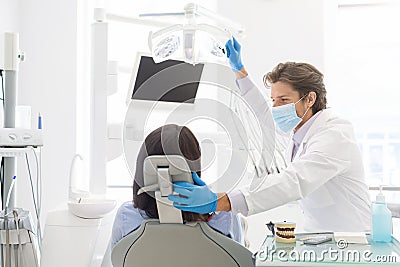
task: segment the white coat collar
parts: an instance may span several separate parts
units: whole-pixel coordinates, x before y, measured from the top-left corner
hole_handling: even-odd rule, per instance
[[[325,110],[321,110],[319,115],[318,116],[314,121],[308,130],[301,142],[298,149],[293,161],[295,161],[301,154],[304,148],[304,144],[306,144],[311,136],[313,136],[315,132],[317,132],[319,127],[322,125],[326,125],[325,124],[329,117],[331,117],[331,110],[329,109],[323,109]],[[291,158],[293,150],[293,140],[291,140],[288,147],[286,157],[287,162],[291,162],[292,160]]]

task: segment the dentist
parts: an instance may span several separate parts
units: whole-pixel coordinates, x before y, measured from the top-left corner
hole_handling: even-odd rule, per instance
[[[352,125],[347,121],[335,115],[331,110],[326,108],[326,92],[322,73],[310,64],[290,62],[279,64],[264,76],[264,84],[271,89],[272,109],[259,90],[250,79],[242,63],[239,43],[234,39],[227,42],[226,47],[228,57],[242,96],[254,110],[261,127],[267,128],[268,113],[272,111],[272,117],[280,131],[292,133],[292,140],[287,149],[288,167],[279,173],[267,174],[263,177],[255,190],[246,187],[234,190],[228,193],[213,193],[194,173],[193,178],[196,185],[177,183],[173,190],[180,195],[170,195],[169,199],[174,202],[174,206],[184,211],[200,213],[211,213],[217,211],[230,211],[247,216],[269,210],[292,201],[298,201],[304,213],[306,231],[370,231],[370,219],[369,198],[364,178],[363,162],[354,134]]]

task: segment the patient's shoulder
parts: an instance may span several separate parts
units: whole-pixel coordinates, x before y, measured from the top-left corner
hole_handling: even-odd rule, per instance
[[[212,219],[208,222],[209,226],[221,233],[231,238],[241,244],[244,245],[244,228],[242,224],[240,223],[240,219],[238,215],[235,215],[231,212],[218,212],[212,216]]]
[[[233,216],[231,212],[227,212],[223,211],[224,212],[218,212],[214,214],[208,223],[208,225],[217,230],[225,235],[229,235],[230,233],[232,222],[232,216]]]
[[[145,219],[147,219],[145,212],[134,207],[132,201],[126,201],[128,202],[123,203],[119,208],[116,215],[116,219],[118,218],[122,223],[127,224],[133,225],[133,227],[135,227],[139,225]]]
[[[232,212],[228,211],[219,211],[221,212],[217,212],[212,216],[211,220],[231,220],[233,216]]]
[[[113,226],[111,242],[113,248],[117,242],[130,233],[139,227],[142,221],[146,218],[142,216],[142,211],[141,211],[134,207],[132,201],[129,201],[124,203],[119,207],[115,217]]]

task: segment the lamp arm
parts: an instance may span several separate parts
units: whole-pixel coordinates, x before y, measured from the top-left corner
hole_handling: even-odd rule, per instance
[[[224,26],[227,30],[236,35],[241,36],[243,35],[245,30],[244,30],[243,26],[227,18],[221,16],[210,10],[193,3],[188,3],[184,8],[186,14],[191,14],[204,16],[218,22]]]

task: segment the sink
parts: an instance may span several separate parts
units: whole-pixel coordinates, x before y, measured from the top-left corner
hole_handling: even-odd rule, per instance
[[[82,218],[89,219],[101,218],[103,217],[114,209],[116,205],[116,200],[108,199],[86,198],[82,198],[78,200],[70,200],[68,203],[68,207],[70,212],[75,215]]]

